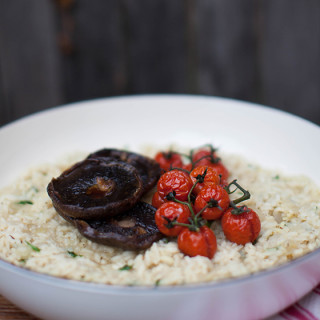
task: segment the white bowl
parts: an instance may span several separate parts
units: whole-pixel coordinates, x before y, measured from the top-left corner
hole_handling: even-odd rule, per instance
[[[134,151],[142,145],[152,144],[160,147],[175,143],[188,147],[211,142],[223,151],[238,153],[266,167],[279,169],[289,174],[305,174],[320,185],[320,172],[317,167],[320,147],[320,127],[292,115],[270,108],[228,99],[182,95],[147,95],[94,100],[56,108],[24,118],[0,129],[0,165],[0,188],[12,182],[29,167],[58,158],[69,152],[81,150],[91,152],[103,147],[118,147],[127,146]],[[320,249],[283,266],[235,280],[227,280],[220,283],[169,287],[125,287],[86,283],[56,278],[20,268],[0,260],[0,293],[28,312],[45,319],[118,319],[184,320],[189,319],[260,319],[272,315],[296,301],[320,282]]]

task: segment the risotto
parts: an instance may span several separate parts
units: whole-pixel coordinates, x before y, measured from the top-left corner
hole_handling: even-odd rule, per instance
[[[224,279],[240,277],[283,264],[320,247],[320,190],[310,179],[302,176],[286,176],[281,173],[264,169],[237,156],[228,154],[222,157],[231,175],[230,179],[236,178],[251,194],[251,199],[244,203],[257,212],[261,221],[261,231],[258,239],[254,244],[238,245],[226,240],[218,221],[211,226],[217,238],[218,249],[213,259],[198,256],[190,258],[181,253],[174,239],[163,239],[152,244],[149,249],[141,251],[129,251],[92,242],[84,237],[69,223],[57,214],[47,193],[46,188],[52,177],[56,177],[73,163],[81,159],[83,155],[72,156],[56,164],[46,164],[32,169],[13,184],[0,192],[0,257],[13,264],[38,272],[69,279],[117,285],[177,285],[220,281]]]

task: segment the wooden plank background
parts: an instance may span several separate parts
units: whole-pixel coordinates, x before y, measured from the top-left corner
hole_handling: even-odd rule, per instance
[[[65,103],[100,97],[145,93],[186,93],[222,96],[260,103],[288,111],[320,124],[320,0],[145,0],[27,0],[0,0],[0,125],[34,112]]]

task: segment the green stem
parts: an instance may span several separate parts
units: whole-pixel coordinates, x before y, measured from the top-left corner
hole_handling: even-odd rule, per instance
[[[172,194],[170,192],[167,197],[167,199],[181,204],[184,205],[188,206],[189,209],[191,213],[193,219],[194,217],[195,219],[195,215],[192,207],[189,201],[187,202],[181,201],[177,199],[176,199],[174,195],[170,195]]]
[[[189,203],[193,202],[191,200],[191,196],[193,191],[195,187],[199,182],[198,179],[193,185],[188,194],[188,203]]]
[[[235,205],[243,201],[250,199],[251,195],[250,195],[249,191],[246,190],[238,184],[236,179],[235,178],[226,188],[225,186],[225,190],[230,194],[236,191],[235,190],[240,189],[240,191],[244,194],[241,197],[232,201]],[[236,186],[237,188],[233,191],[230,191],[230,187],[232,184]]]
[[[172,225],[177,226],[183,226],[189,228],[189,230],[194,231],[199,231],[199,227],[197,225],[193,224],[189,224],[177,222],[172,222]]]
[[[230,207],[234,208],[233,209],[232,211],[231,209],[231,213],[234,215],[239,215],[241,214],[249,211],[247,206],[244,205],[239,207],[236,206],[233,201],[230,201]]]
[[[195,219],[197,219],[204,211],[206,209],[209,207],[209,204],[208,204],[204,207],[196,214]]]

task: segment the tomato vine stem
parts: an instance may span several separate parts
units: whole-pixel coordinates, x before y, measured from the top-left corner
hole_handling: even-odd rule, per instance
[[[249,191],[244,189],[240,184],[238,184],[236,179],[235,179],[225,187],[225,190],[230,194],[234,193],[238,188],[243,194],[241,197],[234,200],[232,200],[233,205],[234,204],[237,204],[243,201],[250,199],[251,195]],[[232,191],[230,189],[231,185],[235,185],[236,187],[236,189]]]

